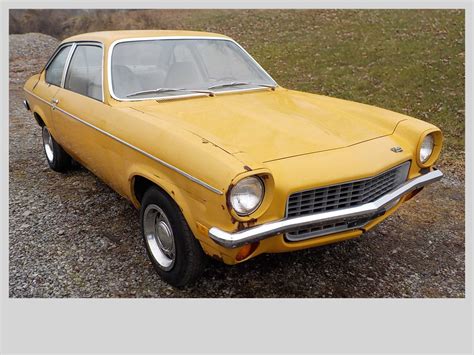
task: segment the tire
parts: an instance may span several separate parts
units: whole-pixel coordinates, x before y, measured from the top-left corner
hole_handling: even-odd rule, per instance
[[[63,149],[54,139],[51,135],[47,127],[44,125],[42,129],[43,147],[49,167],[53,170],[59,172],[65,172],[70,167],[71,163],[71,158]]]
[[[148,255],[155,269],[162,279],[171,285],[179,288],[191,284],[196,281],[203,271],[206,261],[206,257],[197,239],[195,238],[176,203],[164,193],[157,186],[152,186],[145,193],[142,200],[140,212],[140,219],[143,238]]]

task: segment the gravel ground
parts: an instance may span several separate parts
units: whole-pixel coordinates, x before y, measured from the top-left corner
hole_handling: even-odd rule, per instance
[[[238,266],[227,266],[211,259],[202,277],[194,287],[178,290],[161,281],[148,261],[139,231],[139,213],[131,205],[85,169],[78,167],[66,174],[55,173],[48,168],[42,151],[40,130],[29,113],[22,106],[22,84],[27,77],[40,69],[58,43],[54,38],[40,34],[10,35],[10,176],[9,297],[465,297],[464,196],[464,165],[462,161],[442,161],[441,166],[446,173],[445,179],[423,191],[396,213],[377,227],[360,238],[328,246],[285,254],[263,255]]]

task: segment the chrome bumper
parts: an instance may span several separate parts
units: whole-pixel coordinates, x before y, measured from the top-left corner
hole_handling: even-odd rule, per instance
[[[302,216],[298,217],[288,218],[267,223],[233,233],[229,233],[215,227],[209,228],[209,234],[210,238],[220,245],[229,248],[233,248],[264,239],[278,234],[283,233],[306,226],[316,226],[319,224],[366,217],[370,219],[373,219],[383,214],[393,205],[389,205],[404,195],[428,184],[432,183],[441,179],[444,174],[439,170],[434,170],[430,172],[405,182],[403,185],[381,197],[375,201],[354,207]]]
[[[23,100],[23,104],[25,109],[28,111],[30,111],[30,107],[27,101],[28,100]]]

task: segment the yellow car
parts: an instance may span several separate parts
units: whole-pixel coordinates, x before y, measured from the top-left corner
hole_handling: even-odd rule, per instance
[[[171,285],[182,286],[196,280],[203,268],[206,254],[229,264],[239,263],[263,253],[277,253],[313,247],[357,237],[386,218],[426,185],[440,179],[443,174],[433,166],[439,156],[442,144],[442,132],[433,125],[404,115],[367,105],[283,88],[234,40],[221,34],[183,31],[112,31],[83,34],[64,40],[40,73],[31,77],[25,84],[25,107],[32,112],[42,131],[44,150],[49,166],[56,171],[65,172],[73,159],[83,165],[139,209],[143,237],[148,254],[159,275]]]

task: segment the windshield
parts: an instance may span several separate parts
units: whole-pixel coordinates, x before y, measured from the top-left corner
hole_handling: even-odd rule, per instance
[[[118,99],[141,99],[157,97],[184,95],[194,93],[217,93],[221,91],[238,90],[259,87],[274,87],[276,84],[270,76],[264,72],[252,58],[236,44],[232,41],[219,39],[160,39],[156,40],[142,40],[123,42],[119,43],[114,46],[111,58],[111,78],[113,92]]]

